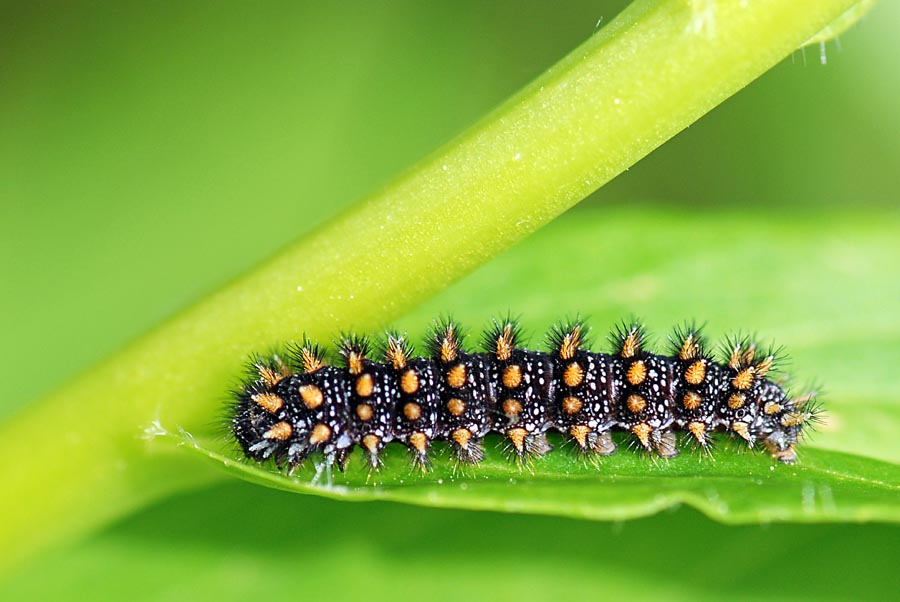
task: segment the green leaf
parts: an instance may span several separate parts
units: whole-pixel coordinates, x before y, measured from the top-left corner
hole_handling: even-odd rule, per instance
[[[455,474],[451,459],[438,457],[425,477],[412,470],[402,448],[394,444],[384,469],[370,476],[357,456],[346,474],[334,474],[332,485],[310,465],[290,479],[270,466],[261,467],[242,461],[240,451],[207,438],[188,439],[188,447],[243,478],[272,487],[345,499],[383,499],[431,506],[486,509],[598,519],[622,519],[649,514],[682,502],[727,523],[783,521],[900,521],[900,466],[895,434],[900,428],[900,390],[888,370],[860,372],[856,365],[882,365],[872,359],[899,361],[897,346],[878,345],[878,339],[897,337],[897,308],[882,301],[884,294],[900,294],[898,268],[867,272],[850,266],[874,265],[891,246],[900,221],[897,215],[875,221],[836,211],[813,218],[798,215],[781,227],[773,226],[765,213],[718,213],[708,209],[690,215],[647,207],[611,210],[583,209],[564,217],[495,262],[489,264],[400,322],[410,332],[421,333],[430,318],[448,308],[471,326],[482,324],[497,310],[513,309],[534,334],[566,313],[590,314],[602,343],[604,329],[631,311],[646,317],[661,341],[671,325],[689,318],[707,319],[711,335],[738,329],[756,331],[785,345],[792,359],[784,369],[799,382],[816,378],[824,382],[827,417],[822,432],[813,434],[813,444],[883,458],[894,463],[802,445],[796,466],[778,465],[761,452],[749,452],[734,444],[722,445],[710,459],[691,452],[669,461],[644,457],[625,449],[593,466],[578,460],[570,449],[560,449],[520,470],[498,451],[499,439],[492,439],[486,463],[476,469]],[[612,257],[611,249],[630,249],[598,274],[590,260],[577,261],[560,270],[560,257]],[[863,385],[881,393],[879,404],[869,405]],[[865,316],[843,310],[848,306],[866,308]],[[688,239],[690,247],[673,254]],[[639,231],[641,245],[631,244]]]
[[[558,450],[521,468],[499,451],[500,438],[488,437],[487,459],[476,468],[459,468],[444,454],[435,459],[433,467],[426,475],[411,467],[402,450],[396,449],[385,455],[385,466],[370,475],[359,452],[354,454],[346,473],[322,474],[324,469],[311,463],[290,477],[276,471],[275,466],[258,466],[206,448],[209,444],[184,435],[184,445],[241,478],[270,487],[345,500],[392,501],[426,506],[551,515],[594,520],[622,520],[649,515],[680,504],[690,505],[710,517],[727,523],[900,521],[900,466],[820,449],[806,449],[801,463],[794,466],[778,465],[761,453],[746,453],[732,445],[720,446],[713,457],[684,453],[670,461],[645,457],[627,449],[627,441],[619,439],[620,452],[595,464],[583,461],[561,446],[561,438],[550,437]]]
[[[211,478],[195,464],[143,441],[139,435],[156,420],[198,432],[209,424],[219,405],[223,384],[236,376],[243,355],[282,339],[287,332],[309,327],[312,335],[324,335],[339,326],[369,328],[401,314],[558,215],[752,80],[853,4],[848,0],[785,3],[769,0],[746,5],[642,0],[471,130],[344,215],[295,244],[264,265],[182,313],[65,388],[22,411],[3,425],[0,455],[20,458],[0,468],[7,494],[0,540],[14,542],[17,559],[55,541],[85,532],[157,498]],[[96,504],[96,491],[104,491],[104,504]]]

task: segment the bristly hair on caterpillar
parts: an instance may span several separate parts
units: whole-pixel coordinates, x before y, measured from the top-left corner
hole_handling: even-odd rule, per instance
[[[340,338],[338,348],[338,352],[351,374],[360,374],[363,370],[363,365],[368,356],[370,344],[367,337],[349,333],[343,333]]]
[[[576,315],[575,319],[568,319],[555,323],[551,328],[546,337],[546,344],[552,355],[555,355],[564,360],[572,359],[578,350],[591,346],[590,330],[580,316]]]
[[[370,470],[379,468],[384,447],[395,440],[409,449],[413,464],[427,471],[434,441],[446,442],[459,464],[478,464],[484,457],[483,438],[490,433],[501,434],[514,461],[524,464],[553,450],[546,433],[560,431],[583,457],[599,457],[617,451],[612,432],[628,432],[632,446],[667,459],[678,455],[677,434],[682,433],[695,447],[710,453],[714,432],[728,433],[752,448],[759,444],[780,462],[796,461],[796,445],[821,418],[822,410],[813,393],[793,397],[784,387],[784,381],[770,378],[784,356],[781,348],[760,346],[750,336],[728,336],[716,355],[711,352],[700,325],[688,322],[673,329],[666,354],[653,353],[640,320],[619,323],[610,334],[611,353],[590,351],[589,328],[580,316],[555,324],[546,336],[547,352],[525,349],[519,320],[507,315],[493,320],[483,336],[482,351],[473,353],[464,346],[465,331],[449,317],[434,320],[425,342],[429,356],[419,357],[407,336],[391,330],[372,345],[367,337],[344,333],[337,342],[339,365],[329,365],[323,348],[306,338],[287,346],[286,352],[251,357],[244,382],[236,392],[230,415],[231,434],[248,458],[294,469],[314,454],[343,470],[353,448],[361,447]]]
[[[637,357],[643,353],[643,348],[645,344],[646,333],[642,324],[638,320],[634,319],[629,322],[622,322],[614,326],[614,329],[609,338],[613,345],[616,353],[623,358],[628,359]]]
[[[407,338],[396,331],[392,330],[386,332],[384,338],[378,342],[378,354],[388,363],[398,370],[405,368],[410,359],[414,353],[414,348]]]
[[[289,343],[287,347],[286,355],[289,361],[289,365],[300,371],[307,373],[313,373],[320,369],[326,365],[325,354],[325,350],[316,343],[311,341],[304,335],[300,343]]]
[[[437,359],[442,363],[448,363],[454,361],[462,345],[462,341],[467,335],[466,331],[448,315],[435,319],[429,330],[426,341],[430,357]]]
[[[498,360],[505,361],[511,357],[513,350],[522,345],[523,335],[518,318],[513,318],[510,313],[503,317],[492,317],[490,328],[483,334],[483,348],[486,353],[495,355]]]

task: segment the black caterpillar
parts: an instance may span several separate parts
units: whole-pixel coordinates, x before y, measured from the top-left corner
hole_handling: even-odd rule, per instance
[[[545,433],[552,428],[571,437],[580,453],[603,456],[616,451],[612,430],[630,431],[641,448],[669,459],[679,454],[675,432],[684,432],[698,447],[709,450],[711,432],[721,430],[737,436],[751,446],[759,442],[777,459],[791,464],[796,459],[795,444],[819,412],[810,395],[792,399],[780,385],[767,379],[779,352],[760,349],[748,338],[732,337],[723,345],[722,362],[715,362],[698,327],[679,327],[671,337],[671,355],[657,355],[645,350],[645,330],[638,323],[621,325],[612,333],[613,355],[588,351],[582,321],[555,325],[547,337],[549,353],[522,349],[518,322],[498,319],[484,337],[484,353],[471,353],[462,348],[462,329],[452,320],[436,321],[428,338],[430,358],[416,357],[406,337],[389,332],[380,344],[383,363],[368,359],[368,339],[345,335],[338,344],[342,366],[326,365],[322,348],[308,341],[289,347],[286,353],[252,360],[249,378],[237,392],[231,422],[232,433],[248,457],[259,462],[271,458],[293,470],[314,452],[323,453],[326,464],[343,468],[354,445],[364,448],[370,468],[378,468],[383,447],[394,440],[408,447],[416,464],[426,469],[433,440],[449,441],[460,463],[479,463],[484,457],[482,439],[491,431],[506,437],[517,460],[524,461],[552,450]]]

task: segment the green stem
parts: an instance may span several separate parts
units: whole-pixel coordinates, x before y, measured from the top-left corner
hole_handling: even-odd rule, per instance
[[[208,468],[144,433],[156,421],[166,429],[209,431],[222,411],[223,395],[239,373],[247,354],[306,331],[319,339],[343,328],[371,329],[398,316],[565,211],[764,72],[854,6],[857,0],[692,0],[641,0],[477,125],[376,194],[227,287],[190,308],[58,392],[34,404],[4,425],[0,434],[0,480],[3,484],[0,569],[10,567],[45,546],[93,529],[166,493],[215,478]]]

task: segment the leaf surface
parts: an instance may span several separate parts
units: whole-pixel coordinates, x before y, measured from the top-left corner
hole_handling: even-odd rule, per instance
[[[899,297],[897,268],[875,267],[892,243],[897,216],[871,221],[855,219],[840,212],[771,224],[766,214],[699,212],[690,216],[649,206],[611,211],[586,208],[572,212],[400,322],[412,332],[421,332],[431,316],[451,310],[468,325],[484,324],[491,314],[511,308],[532,332],[532,347],[542,346],[539,334],[553,320],[578,312],[594,316],[596,347],[606,347],[602,327],[635,312],[665,326],[689,318],[707,319],[710,334],[734,330],[755,331],[786,346],[791,357],[782,370],[801,383],[817,376],[824,382],[827,417],[822,432],[813,434],[813,445],[801,445],[799,463],[788,467],[727,440],[710,458],[689,450],[670,462],[634,453],[621,440],[619,452],[592,465],[581,460],[557,438],[555,452],[521,469],[505,458],[499,437],[489,438],[487,461],[473,470],[456,470],[446,454],[434,460],[432,473],[416,474],[399,444],[390,445],[385,468],[370,475],[356,454],[346,474],[318,475],[311,464],[290,478],[272,468],[241,461],[239,452],[210,438],[190,441],[188,446],[242,478],[281,489],[351,500],[389,500],[431,506],[546,514],[593,519],[623,519],[646,515],[679,504],[691,505],[717,520],[728,522],[900,521],[900,472],[895,434],[900,426],[900,395],[884,360],[898,356],[896,308],[882,301],[886,292]],[[656,330],[657,347],[664,345],[666,330]],[[864,401],[877,390],[883,392],[877,404]],[[580,257],[561,270],[560,258]],[[845,312],[845,308],[866,307],[866,312]]]

